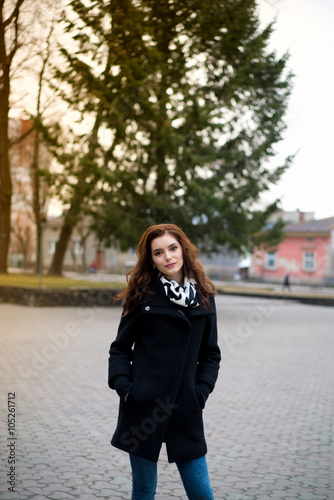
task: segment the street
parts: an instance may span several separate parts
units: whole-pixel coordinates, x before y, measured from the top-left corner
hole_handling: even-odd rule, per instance
[[[269,499],[334,500],[333,433],[334,397],[334,308],[300,304],[291,301],[222,295],[216,298],[219,324],[219,340],[223,358],[219,377],[215,390],[208,400],[204,413],[208,452],[207,459],[215,500],[262,500]],[[116,424],[119,397],[107,387],[107,362],[109,346],[115,336],[121,312],[121,308],[37,308],[0,303],[1,356],[1,475],[0,498],[25,500],[66,499],[131,499],[130,468],[126,454],[110,446],[110,439]],[[156,500],[186,499],[175,464],[169,464],[163,447],[159,462]]]

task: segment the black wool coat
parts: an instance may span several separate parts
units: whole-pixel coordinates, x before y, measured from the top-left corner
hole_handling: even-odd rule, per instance
[[[202,412],[206,397],[200,387],[207,387],[209,393],[213,390],[218,374],[220,359],[220,351],[217,341],[217,327],[215,301],[211,297],[209,310],[201,306],[194,308],[183,307],[170,301],[166,295],[160,280],[156,278],[151,291],[137,308],[121,319],[116,339],[110,346],[108,383],[111,388],[115,389],[114,380],[121,375],[129,378],[130,391],[126,400],[120,398],[117,427],[111,441],[112,446],[156,462],[163,442],[166,442],[167,453],[169,462],[194,459],[206,455],[207,449],[203,426]]]

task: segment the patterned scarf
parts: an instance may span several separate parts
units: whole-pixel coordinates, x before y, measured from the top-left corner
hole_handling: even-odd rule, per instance
[[[161,274],[160,279],[163,284],[165,292],[168,298],[173,302],[181,306],[194,308],[200,305],[199,299],[195,287],[195,281],[186,277],[185,277],[183,286],[179,285],[176,281],[167,279]]]

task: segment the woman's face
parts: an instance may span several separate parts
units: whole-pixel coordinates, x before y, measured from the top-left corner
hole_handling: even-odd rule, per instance
[[[180,284],[183,284],[183,253],[181,245],[173,235],[167,233],[162,236],[155,238],[151,243],[151,254],[153,263],[157,268],[167,279],[171,279],[176,281]]]

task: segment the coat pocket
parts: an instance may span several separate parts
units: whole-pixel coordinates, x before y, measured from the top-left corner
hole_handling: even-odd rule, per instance
[[[141,379],[140,378],[136,376],[133,381],[127,398],[125,404],[130,406],[134,404],[136,399],[136,395],[138,391],[141,381]]]
[[[206,400],[198,385],[196,383],[196,391],[197,399],[201,409],[202,410],[204,409]]]

